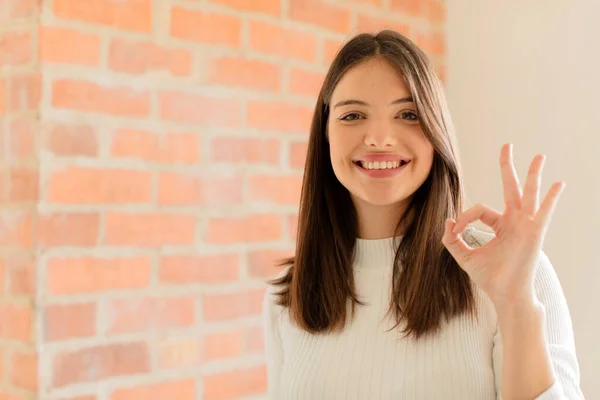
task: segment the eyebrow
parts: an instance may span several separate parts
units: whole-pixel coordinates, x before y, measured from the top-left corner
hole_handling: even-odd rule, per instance
[[[361,100],[351,99],[347,99],[349,100],[343,100],[337,103],[334,107],[335,110],[335,108],[347,105],[352,105],[352,104],[368,106],[369,104]],[[403,98],[397,99],[391,102],[390,105],[405,103],[409,103],[414,102],[413,98],[411,97],[405,97]]]

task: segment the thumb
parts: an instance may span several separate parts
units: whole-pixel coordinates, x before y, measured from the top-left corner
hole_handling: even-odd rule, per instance
[[[449,218],[445,222],[445,227],[444,234],[442,238],[442,242],[459,265],[460,267],[464,269],[466,262],[470,257],[473,249],[469,247],[462,237],[460,233],[452,233],[452,230],[457,222]]]

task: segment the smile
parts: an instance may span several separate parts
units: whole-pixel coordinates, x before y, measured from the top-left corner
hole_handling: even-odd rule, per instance
[[[398,168],[408,163],[407,161],[402,160],[400,161],[378,161],[372,162],[358,161],[354,162],[360,167],[369,170],[375,170],[394,169]]]
[[[362,173],[371,178],[385,178],[392,177],[401,173],[410,162],[401,161],[376,162],[368,162],[354,161],[353,163]]]

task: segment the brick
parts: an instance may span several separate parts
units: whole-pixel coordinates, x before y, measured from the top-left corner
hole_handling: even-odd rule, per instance
[[[91,337],[95,335],[96,331],[96,321],[97,309],[95,303],[76,303],[78,304],[58,305],[50,305],[46,307],[44,313],[45,341],[49,342],[66,340],[70,339]]]
[[[271,204],[282,204],[289,205],[298,204],[300,200],[300,194],[302,186],[302,176],[283,176],[261,175],[252,175],[248,177],[248,188],[250,201],[259,203],[264,202]]]
[[[79,258],[53,258],[49,260],[48,265],[47,289],[50,294],[59,295],[63,294],[90,293],[112,290],[140,289],[148,286],[150,279],[150,258],[142,256],[136,257],[104,258],[83,257]]]
[[[173,6],[171,12],[170,31],[170,35],[175,38],[201,43],[237,47],[241,47],[242,19],[233,16],[217,13],[192,10],[177,6]]]
[[[111,377],[121,377],[150,372],[150,357],[149,350],[146,344],[141,342],[131,342],[105,345],[82,349],[74,351],[59,353],[52,359],[52,387],[60,387],[79,383],[92,382]]]
[[[252,128],[265,130],[289,132],[299,132],[301,133],[309,131],[314,110],[310,107],[296,104],[292,104],[279,101],[249,100],[247,108],[247,125]],[[272,118],[277,115],[285,115],[285,118]]]
[[[445,36],[440,30],[436,32],[421,32],[417,34],[415,41],[418,46],[422,49],[429,54],[436,55],[444,55],[446,51],[446,47]]]
[[[30,254],[26,254],[19,256],[11,256],[6,259],[6,265],[9,283],[8,288],[8,293],[15,295],[27,295],[32,296],[35,294],[36,284],[36,268],[34,258],[34,256]]]
[[[206,206],[213,205],[225,206],[228,205],[241,204],[243,199],[243,183],[240,176],[229,176],[218,174],[213,174],[210,176],[201,176],[171,172],[159,173],[158,182],[158,205],[202,205]]]
[[[34,392],[38,389],[38,373],[37,369],[38,361],[37,353],[14,352],[10,358],[11,383],[16,387]]]
[[[332,31],[344,34],[348,33],[351,28],[351,17],[350,10],[330,4],[326,4],[323,0],[289,0],[289,15],[291,19],[300,22],[306,23]]]
[[[110,397],[110,400],[131,400],[154,399],[166,399],[189,400],[196,400],[196,394],[195,396],[196,389],[195,382],[192,378],[187,380],[169,381],[128,388],[116,389]]]
[[[48,214],[41,214],[39,218],[39,239],[38,244],[43,247],[73,246],[84,247],[93,246],[98,243],[98,239],[100,223],[100,217],[98,213],[52,213]]]
[[[147,213],[138,214],[113,212],[106,215],[106,223],[105,241],[108,245],[131,246],[155,246],[178,245],[189,245],[194,243],[195,235],[196,217],[191,215],[175,214]]]
[[[426,6],[427,1],[419,0],[389,0],[391,10],[399,12],[405,15],[416,17],[423,17],[426,11]]]
[[[387,29],[391,29],[396,31],[404,35],[410,36],[411,32],[411,26],[405,23],[399,22],[395,19],[391,18],[377,17],[371,15],[367,15],[359,14],[357,24],[359,30],[362,31],[375,33],[381,30]]]
[[[243,370],[239,369],[232,371],[209,375],[205,375],[204,382],[204,400],[212,400],[233,399],[246,396],[259,395],[266,392],[267,388],[266,375],[266,366],[261,366]]]
[[[287,231],[289,238],[294,239],[295,239],[297,235],[298,223],[298,216],[299,215],[295,214],[287,217],[287,221],[288,231]]]
[[[26,395],[22,394],[18,394],[14,392],[9,392],[10,389],[0,389],[0,399],[3,400],[30,400],[30,397]],[[16,389],[11,389],[14,390]],[[19,392],[22,393],[24,392]]]
[[[245,332],[246,336],[246,347],[245,352],[250,354],[255,353],[260,354],[264,354],[265,349],[263,327],[261,326],[254,327],[250,327],[246,328]]]
[[[0,246],[12,246],[27,249],[31,247],[33,238],[32,223],[32,216],[30,211],[16,211],[3,210],[0,214]]]
[[[10,389],[0,389],[0,399],[5,400],[30,400],[31,398],[27,395],[22,394],[18,394],[14,392],[9,392]],[[14,390],[16,389],[11,389]],[[24,392],[19,392],[22,393]]]
[[[293,249],[267,249],[265,250],[257,250],[249,252],[247,261],[248,272],[248,276],[252,278],[265,279],[273,277],[281,271],[281,267],[276,267],[280,260],[294,255]]]
[[[6,266],[6,260],[0,258],[0,295],[1,295],[6,291],[5,284],[8,271],[7,272],[8,268]],[[0,371],[1,373],[2,363],[2,358],[1,347],[0,349]],[[2,375],[0,372],[0,381],[2,381]]]
[[[244,328],[238,328],[229,331],[210,334],[205,334],[204,341],[204,361],[212,361],[230,358],[234,358],[242,356],[244,352]]]
[[[37,121],[34,120],[32,116],[15,117],[9,124],[8,138],[9,148],[9,156],[18,159],[33,158],[35,145],[34,132],[36,137],[38,134],[38,128]]]
[[[27,18],[37,14],[40,8],[40,0],[18,0],[16,1],[8,1],[8,8],[10,12],[10,17],[17,19],[20,18]]]
[[[231,57],[222,57],[211,60],[208,69],[207,84],[213,84],[224,85],[248,89],[273,92],[277,92],[281,90],[282,73],[282,66],[265,61]]]
[[[213,244],[224,244],[273,241],[280,240],[282,233],[282,221],[280,216],[275,214],[259,214],[243,217],[231,217],[211,218],[209,221],[206,236],[206,242]]]
[[[133,74],[142,74],[158,70],[164,70],[175,76],[186,76],[190,74],[192,66],[192,57],[189,51],[181,49],[171,49],[157,45],[149,41],[136,41],[120,39],[113,39],[110,44],[108,65],[113,70]]]
[[[11,169],[9,173],[11,184],[9,194],[9,201],[20,203],[27,202],[33,202],[38,200],[39,192],[39,172],[35,169],[24,167]]]
[[[9,91],[8,90],[8,81],[4,79],[4,80],[0,79],[0,116],[1,116],[7,113],[9,109],[8,104]]]
[[[30,342],[33,337],[33,316],[32,307],[29,305],[20,305],[4,303],[0,303],[0,314],[3,318],[0,318],[0,338],[9,340],[13,340],[25,342]]]
[[[160,263],[159,276],[161,282],[172,284],[180,284],[184,285],[198,283],[208,284],[229,283],[237,281],[239,278],[240,256],[236,254],[218,254],[214,255],[167,255],[163,256]]]
[[[212,0],[212,2],[220,5],[227,6],[237,11],[243,11],[267,14],[276,17],[281,17],[281,1],[265,0]]]
[[[230,164],[245,163],[278,165],[280,161],[281,147],[281,140],[277,139],[268,139],[256,138],[219,136],[212,138],[210,152],[211,162],[220,162]]]
[[[107,313],[108,325],[107,332],[112,335],[117,334],[145,332],[155,330],[163,330],[175,328],[179,328],[191,326],[195,323],[195,297],[163,298],[152,298],[132,299],[118,299],[112,300],[109,304]]]
[[[67,79],[61,79],[53,82],[52,87],[52,106],[59,109],[68,109],[93,112],[104,114],[119,116],[142,117],[148,117],[150,110],[150,95],[148,91],[133,89],[121,86],[112,86],[108,87],[91,82]]]
[[[62,19],[75,20],[112,27],[118,29],[149,33],[152,31],[152,21],[153,13],[151,0],[125,0],[116,2],[111,0],[88,0],[84,3],[79,0],[53,0],[53,11],[55,16]]]
[[[251,20],[249,26],[249,45],[251,49],[266,54],[279,56],[285,59],[290,58],[310,62],[315,62],[317,55],[317,40],[314,34],[292,28],[286,28],[270,23]]]
[[[383,7],[383,0],[347,0],[350,2],[355,3],[361,5],[365,5],[375,7]]]
[[[41,82],[40,75],[36,73],[30,73],[11,77],[8,84],[10,89],[10,95],[8,98],[8,110],[14,112],[20,112],[36,110],[39,108],[41,96]],[[0,105],[0,110],[3,108]]]
[[[345,42],[339,40],[335,40],[325,39],[323,44],[324,52],[324,60],[326,65],[329,65],[335,58],[335,57]],[[363,31],[362,29],[359,30]],[[368,31],[369,29],[365,30]]]
[[[89,395],[84,396],[80,396],[64,398],[65,397],[61,398],[55,400],[97,400],[97,397],[93,395]]]
[[[196,367],[202,363],[202,342],[197,335],[189,337],[176,337],[170,336],[161,341],[158,345],[158,365],[160,369],[171,369],[191,367]]]
[[[317,98],[324,80],[325,75],[319,72],[309,71],[299,68],[290,68],[289,87],[289,92],[297,95],[309,97],[315,99]]]
[[[48,189],[47,200],[51,203],[76,204],[98,204],[109,203],[116,204],[139,203],[148,203],[151,199],[152,176],[150,172],[120,169],[100,169],[92,167],[81,167],[73,166],[52,173],[48,181]]]
[[[166,91],[159,94],[159,114],[162,119],[168,121],[195,123],[202,126],[219,126],[236,128],[241,126],[242,104],[240,99],[228,97],[219,97],[187,93],[186,92]]]
[[[161,134],[138,130],[122,129],[114,132],[111,150],[112,157],[120,157],[141,159],[146,161],[169,164],[194,164],[200,161],[200,139],[198,135],[194,133],[171,133]]]
[[[9,109],[8,104],[9,91],[8,88],[8,81],[5,79],[0,79],[0,116],[1,116],[7,113]]]
[[[40,62],[61,63],[74,65],[93,66],[100,66],[101,39],[99,35],[79,31],[74,29],[50,26],[42,26],[40,29]]]
[[[32,36],[30,32],[14,32],[8,31],[0,34],[0,65],[5,67],[10,66],[16,66],[25,65],[31,62],[33,50],[32,40]]]
[[[99,152],[99,147],[98,136],[94,128],[87,124],[76,124],[47,122],[43,129],[43,148],[56,156],[65,157],[82,156],[93,157],[97,157]]]
[[[446,19],[446,8],[447,6],[445,2],[441,0],[429,0],[427,4],[428,4],[428,18],[430,23],[435,24],[439,24],[443,25]]]
[[[8,202],[8,198],[9,182],[8,177],[6,173],[6,171],[0,171],[0,204],[5,204]],[[0,153],[2,151],[1,147],[0,149]]]
[[[307,151],[308,143],[306,142],[292,142],[290,148],[290,152],[289,156],[290,162],[290,166],[293,168],[304,169],[307,155]]]
[[[251,289],[247,290],[239,290],[235,293],[221,294],[206,294],[203,298],[203,314],[206,322],[225,321],[230,321],[241,318],[259,316],[262,311],[262,305],[264,294],[264,289]]]

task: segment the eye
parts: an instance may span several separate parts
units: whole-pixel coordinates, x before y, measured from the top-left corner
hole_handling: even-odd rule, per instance
[[[339,120],[344,121],[353,121],[357,120],[361,118],[361,115],[357,113],[349,113],[339,118]]]
[[[419,119],[416,113],[410,111],[407,111],[400,113],[401,117],[406,120],[417,122]]]

